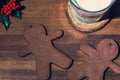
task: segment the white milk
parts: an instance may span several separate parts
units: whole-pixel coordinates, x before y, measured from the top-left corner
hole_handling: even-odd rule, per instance
[[[112,0],[76,0],[76,1],[79,5],[79,6],[85,10],[90,11],[99,11],[109,6],[110,5]]]

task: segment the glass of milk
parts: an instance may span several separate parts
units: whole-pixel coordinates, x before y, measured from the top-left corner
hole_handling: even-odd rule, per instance
[[[109,9],[113,4],[116,0],[70,0],[70,4],[73,9],[74,12],[73,12],[76,17],[82,21],[88,23],[93,23],[99,21],[97,20],[101,20],[100,19],[104,14],[104,13],[108,11]]]

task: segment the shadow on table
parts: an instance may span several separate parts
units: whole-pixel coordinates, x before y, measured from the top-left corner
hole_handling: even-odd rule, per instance
[[[106,19],[110,18],[111,19],[115,18],[120,17],[120,0],[116,0],[116,1],[112,7],[110,8],[108,12],[104,14],[102,18],[101,17],[100,21]]]

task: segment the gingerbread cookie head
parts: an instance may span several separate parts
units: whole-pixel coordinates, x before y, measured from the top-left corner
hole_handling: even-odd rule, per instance
[[[32,25],[28,27],[24,34],[25,37],[27,37],[27,41],[31,42],[33,40],[36,38],[40,37],[39,36],[43,37],[43,36],[47,35],[47,33],[46,29],[43,25],[39,24],[37,24],[33,26]],[[31,36],[32,36],[32,37],[31,38]]]
[[[100,42],[97,47],[97,51],[99,52],[99,56],[104,59],[107,60],[111,60],[117,57],[118,55],[119,50],[118,45],[114,40],[110,39],[105,39],[101,41]]]

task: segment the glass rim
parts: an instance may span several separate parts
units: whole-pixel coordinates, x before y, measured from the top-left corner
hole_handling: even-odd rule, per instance
[[[71,4],[72,2],[72,5],[76,7],[78,9],[82,10],[86,12],[92,13],[96,13],[97,12],[98,13],[103,11],[112,6],[113,3],[115,3],[115,0],[111,0],[111,3],[106,7],[105,8],[98,11],[89,11],[77,6],[77,4],[76,6],[77,3],[76,0],[74,0],[75,1],[75,2],[76,4],[75,4],[74,4],[73,0],[71,0],[70,1]]]

